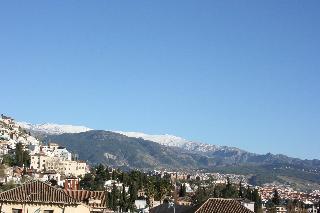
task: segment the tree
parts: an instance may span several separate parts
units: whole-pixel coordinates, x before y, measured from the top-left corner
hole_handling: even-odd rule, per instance
[[[257,189],[254,189],[252,193],[252,199],[253,197],[252,201],[255,202],[254,207],[255,208],[255,212],[261,212],[262,210],[262,202],[261,198]]]
[[[137,198],[137,190],[138,192],[136,184],[133,182],[129,187],[130,201],[132,203],[134,203]]]
[[[114,182],[112,188],[111,192],[111,196],[113,205],[113,209],[112,207],[113,210],[117,210],[118,206],[119,208],[120,206],[119,200],[120,202],[119,190],[118,190],[116,185]]]
[[[24,152],[22,143],[18,143],[16,144],[15,155],[15,164],[20,167],[22,167],[24,163],[24,158],[23,156]]]
[[[243,192],[242,181],[240,181],[239,184],[239,192],[238,196],[241,198],[245,197],[243,196]]]
[[[80,182],[80,187],[83,189],[89,190],[93,190],[94,186],[94,178],[92,174],[90,173],[86,173],[83,178]]]
[[[125,190],[125,186],[123,184],[122,190],[120,203],[120,207],[122,212],[127,212],[129,206],[128,203],[127,198],[127,194]]]
[[[3,191],[7,191],[8,190],[16,187],[16,184],[12,181],[9,182],[1,186],[0,187],[0,191],[2,192]]]
[[[274,191],[274,192],[273,196],[272,201],[274,205],[280,205],[280,197],[278,192],[276,188]]]
[[[96,168],[95,176],[94,181],[95,189],[98,190],[104,190],[104,184],[107,178],[107,174],[105,168],[102,164],[99,164]]]
[[[111,179],[110,170],[109,172],[109,167],[107,166],[105,170],[106,176],[106,180],[110,180]]]
[[[245,192],[245,198],[250,199],[248,200],[253,200],[253,195],[252,191],[248,185],[247,188]]]
[[[23,150],[23,163],[25,167],[29,167],[31,162],[31,158],[29,152],[30,151],[25,150],[24,152]]]
[[[227,183],[225,187],[222,191],[222,196],[225,198],[234,198],[238,197],[238,194],[236,189],[231,183],[230,179],[228,177],[227,179]]]
[[[15,157],[13,155],[7,154],[3,156],[3,158],[2,163],[7,165],[11,167],[14,166],[15,166]]]
[[[181,184],[180,187],[179,193],[179,197],[185,197],[186,195],[186,185],[185,184]]]
[[[202,203],[208,199],[209,198],[208,196],[205,188],[200,186],[199,184],[197,191],[196,190],[195,194],[192,199],[194,204],[198,204]]]
[[[113,194],[110,192],[108,192],[108,202],[107,206],[111,209],[115,208],[114,207],[113,198]]]

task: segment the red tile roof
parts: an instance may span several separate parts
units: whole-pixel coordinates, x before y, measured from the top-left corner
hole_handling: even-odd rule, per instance
[[[194,212],[197,213],[253,213],[252,211],[241,205],[238,201],[231,199],[209,198],[203,205],[202,205]]]
[[[55,188],[46,183],[37,180],[35,181],[31,181],[24,184],[20,186],[4,192],[0,193],[0,202],[31,202],[42,203],[55,204],[53,203],[60,204],[75,205],[80,203],[77,200],[67,195],[63,190]]]
[[[79,202],[85,203],[87,205],[91,207],[98,208],[106,208],[106,192],[104,191],[97,191],[79,190],[64,190],[67,195],[70,196]],[[94,202],[97,201],[99,202]]]

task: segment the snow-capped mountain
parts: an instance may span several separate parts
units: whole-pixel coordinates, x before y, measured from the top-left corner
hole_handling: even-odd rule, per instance
[[[209,144],[190,141],[180,137],[172,135],[167,134],[161,135],[155,135],[147,134],[139,132],[130,132],[116,131],[116,133],[119,133],[129,137],[142,138],[142,139],[152,141],[158,143],[162,145],[176,147],[182,148],[190,151],[205,152],[224,151],[224,150],[241,152],[241,150],[236,148],[228,147],[224,146],[220,146]]]
[[[25,129],[36,132],[40,132],[43,133],[56,135],[66,133],[78,133],[93,130],[89,128],[84,126],[65,125],[48,123],[42,124],[33,124],[25,122],[17,122],[19,126],[20,126]]]
[[[114,132],[119,133],[129,137],[140,138],[151,141],[156,142],[162,145],[169,146],[174,146],[181,147],[185,146],[191,142],[183,138],[172,135],[167,134],[161,135],[155,135],[147,134],[139,132],[130,132],[116,131]]]
[[[150,141],[158,143],[165,146],[177,147],[182,148],[189,151],[202,152],[228,151],[242,152],[242,150],[235,148],[223,146],[219,146],[210,144],[196,142],[190,141],[181,137],[176,136],[167,134],[159,135],[148,134],[139,132],[112,131],[111,132],[118,133],[129,137],[140,138]],[[57,135],[65,133],[77,133],[86,132],[94,129],[83,126],[66,125],[54,124],[50,123],[40,124],[33,124],[25,122],[17,122],[21,127],[30,131],[52,135]]]

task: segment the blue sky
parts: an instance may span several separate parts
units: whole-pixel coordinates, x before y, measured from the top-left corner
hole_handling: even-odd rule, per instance
[[[95,1],[10,1],[0,2],[0,62],[1,98],[0,111],[17,119],[34,123],[48,122],[85,125],[91,128],[142,132],[159,134],[168,133],[199,141],[215,144],[233,146],[259,153],[282,153],[291,156],[311,159],[320,157],[320,26],[320,1],[271,0],[267,1],[211,1],[168,0],[154,1]]]

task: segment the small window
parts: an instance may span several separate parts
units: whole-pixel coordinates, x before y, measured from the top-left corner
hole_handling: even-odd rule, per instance
[[[53,213],[55,211],[53,210],[44,210],[43,213]]]
[[[12,209],[12,213],[22,213],[22,209]]]

